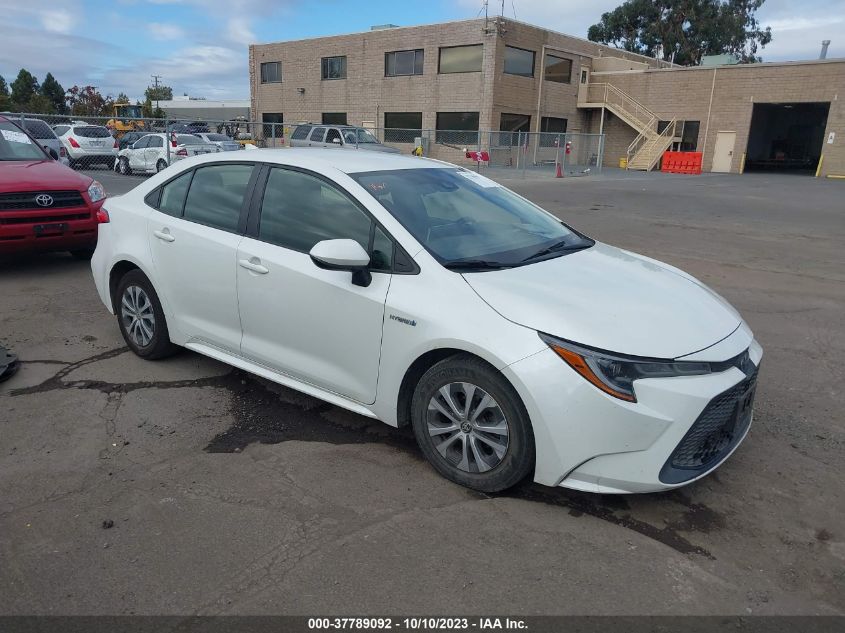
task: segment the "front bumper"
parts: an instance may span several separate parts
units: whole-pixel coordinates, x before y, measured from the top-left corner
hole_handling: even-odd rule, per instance
[[[706,475],[727,459],[745,437],[751,422],[750,408],[727,442],[713,446],[718,430],[711,427],[712,435],[699,433],[697,445],[687,440],[685,458],[672,465],[674,454],[713,400],[731,390],[741,389],[747,376],[737,368],[707,375],[639,380],[636,384],[637,403],[629,403],[605,394],[588,383],[549,348],[505,368],[503,372],[519,392],[532,420],[536,449],[535,481],[547,485],[601,493],[634,493],[660,491],[679,487]],[[709,360],[726,360],[746,348],[755,367],[759,366],[763,350],[754,340],[746,325],[730,336],[731,345],[722,345],[719,349],[731,348],[727,355]],[[696,468],[692,457],[698,457],[700,462]],[[690,468],[675,468],[680,463]]]
[[[101,203],[94,203],[89,206],[69,207],[46,210],[5,211],[0,218],[0,254],[47,251],[70,250],[82,250],[95,247],[97,239],[97,222],[95,214]]]

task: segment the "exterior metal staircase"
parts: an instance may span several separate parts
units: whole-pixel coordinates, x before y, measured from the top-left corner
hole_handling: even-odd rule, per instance
[[[638,135],[627,149],[627,169],[649,171],[655,167],[663,154],[672,145],[676,132],[677,122],[674,117],[664,129],[658,132],[658,116],[628,94],[608,83],[592,83],[587,86],[584,101],[579,101],[579,107],[594,108],[605,108],[637,131]]]

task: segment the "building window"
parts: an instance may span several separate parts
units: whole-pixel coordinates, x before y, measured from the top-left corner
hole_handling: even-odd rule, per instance
[[[347,125],[347,113],[344,112],[340,113],[322,113],[322,123],[325,125]]]
[[[267,62],[260,64],[260,73],[261,83],[278,83],[282,81],[282,75],[281,62]]]
[[[534,71],[535,55],[534,51],[508,46],[505,47],[504,69],[504,73],[530,77],[534,77]]]
[[[483,44],[474,45],[439,48],[439,68],[438,72],[441,74],[473,72],[480,72],[482,68]]]
[[[384,142],[413,143],[415,137],[420,137],[422,134],[422,112],[386,112],[384,115]]]
[[[548,117],[542,117],[541,122],[541,132],[548,133],[566,133],[568,120],[566,118]]]
[[[548,81],[560,83],[571,83],[572,60],[547,54],[545,60],[544,78]]]
[[[478,144],[479,112],[439,112],[436,116],[436,135],[435,142],[447,144]]]
[[[346,56],[322,57],[321,74],[323,80],[345,79],[347,76],[347,60]]]
[[[682,138],[679,147],[679,151],[696,151],[700,126],[700,121],[694,121],[676,121],[675,138]],[[670,122],[669,121],[659,120],[657,126],[658,133],[662,133],[666,128]]]
[[[262,123],[268,123],[283,124],[283,113],[262,113]]]
[[[423,75],[424,49],[415,49],[417,50],[398,51],[385,53],[385,76],[398,76]]]
[[[520,141],[520,133],[525,132],[530,132],[531,120],[531,115],[507,113],[502,113],[500,119],[500,131],[498,134],[498,140],[496,144],[500,146],[510,146],[519,145]]]

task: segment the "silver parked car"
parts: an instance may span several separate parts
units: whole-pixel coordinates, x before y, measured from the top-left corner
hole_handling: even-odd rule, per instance
[[[16,120],[18,124],[25,128],[28,133],[43,147],[48,150],[52,149],[59,157],[59,161],[66,166],[70,164],[65,147],[51,128],[47,123],[39,119],[27,118],[22,121]]]
[[[230,137],[224,134],[214,133],[195,133],[193,134],[208,143],[211,143],[217,146],[222,151],[231,151],[244,149],[242,145]]]
[[[306,125],[298,125],[291,135],[289,143],[291,147],[312,147],[358,149],[388,153],[401,153],[398,149],[384,145],[366,128],[352,126],[318,125],[304,124]]]

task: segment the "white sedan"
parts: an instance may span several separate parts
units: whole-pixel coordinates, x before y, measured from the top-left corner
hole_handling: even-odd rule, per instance
[[[174,162],[193,156],[221,152],[220,148],[215,144],[204,140],[191,134],[159,133],[145,134],[131,145],[118,152],[114,165],[115,170],[125,175],[135,172],[155,173],[161,171]]]
[[[741,316],[720,296],[677,268],[591,240],[517,194],[476,173],[443,162],[377,153],[287,148],[237,156],[228,153],[185,160],[121,196],[107,199],[92,268],[99,296],[113,314],[127,344],[139,357],[156,360],[185,347],[393,426],[410,424],[425,456],[439,473],[455,482],[482,491],[503,490],[530,476],[541,484],[605,493],[630,493],[672,489],[705,476],[729,457],[749,431],[761,349]]]

